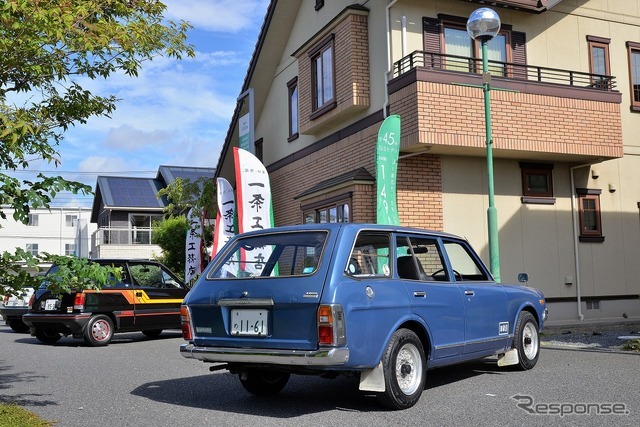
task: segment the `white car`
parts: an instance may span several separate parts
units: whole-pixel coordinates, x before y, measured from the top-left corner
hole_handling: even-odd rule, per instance
[[[5,295],[0,306],[0,313],[9,327],[16,332],[24,333],[29,332],[29,326],[22,321],[22,316],[28,312],[28,307],[29,301],[34,292],[34,289],[30,287],[26,287],[21,290],[20,294],[16,296],[10,295]]]

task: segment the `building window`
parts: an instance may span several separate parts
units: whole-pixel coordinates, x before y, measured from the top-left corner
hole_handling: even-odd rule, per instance
[[[38,225],[38,214],[27,214],[28,220],[27,225],[30,227],[37,227]]]
[[[68,227],[76,227],[77,217],[76,215],[65,215],[65,226]]]
[[[65,255],[68,256],[75,255],[75,244],[67,244],[69,243],[65,244]]]
[[[259,138],[259,139],[255,141],[254,146],[256,159],[257,157],[262,163],[263,161],[263,138]]]
[[[299,134],[299,119],[298,114],[299,110],[298,105],[298,78],[296,77],[287,83],[288,89],[288,97],[289,119],[289,134],[288,141],[290,142],[298,138]]]
[[[334,65],[334,38],[333,33],[317,46],[308,53],[311,59],[312,75],[312,84],[313,112],[310,118],[314,119],[329,110],[336,107],[335,96]]]
[[[627,42],[629,66],[631,97],[631,111],[640,111],[640,43],[632,42]]]
[[[593,36],[587,36],[587,39],[589,47],[589,59],[590,73],[596,75],[591,77],[591,83],[593,87],[608,89],[609,87],[610,66],[609,53],[609,49],[610,39]]]
[[[326,223],[351,222],[351,203],[349,199],[343,199],[334,203],[317,206],[306,206],[303,208],[304,212],[304,224],[321,223]]]
[[[38,245],[37,243],[33,243],[31,244],[26,244],[25,249],[26,252],[34,256],[37,256],[38,254]]]
[[[481,64],[474,59],[482,59],[481,44],[474,41],[469,35],[464,24],[459,22],[445,22],[443,24],[444,53],[448,55],[446,59],[445,68],[449,70],[454,70],[468,72],[481,72]],[[511,62],[511,50],[509,47],[509,30],[501,30],[501,32],[488,42],[488,60],[503,63],[499,64],[489,63],[489,72],[494,75],[506,75],[506,71],[504,63]],[[463,58],[453,58],[448,56],[455,55]],[[464,58],[472,58],[475,60],[471,61]]]
[[[604,237],[602,233],[601,219],[600,198],[601,190],[597,189],[576,189],[578,200],[580,227],[580,233],[579,240],[582,242],[604,242]]]
[[[554,204],[555,200],[553,192],[553,164],[526,163],[522,162],[520,164],[521,171],[522,191],[522,203]]]

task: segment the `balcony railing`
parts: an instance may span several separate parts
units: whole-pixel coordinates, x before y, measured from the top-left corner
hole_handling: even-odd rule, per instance
[[[616,86],[615,77],[611,76],[587,73],[575,71],[527,65],[488,60],[489,70],[492,76],[546,83],[608,91],[614,91]],[[482,73],[482,59],[420,51],[415,51],[394,63],[394,77],[398,77],[415,68],[423,68],[429,70],[438,70],[462,73]]]
[[[140,227],[133,228],[113,227],[101,227],[92,234],[92,245],[95,246],[113,244],[121,245],[134,244],[150,245],[152,240],[152,229]]]

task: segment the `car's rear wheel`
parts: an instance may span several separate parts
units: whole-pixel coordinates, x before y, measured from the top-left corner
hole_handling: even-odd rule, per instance
[[[537,363],[539,356],[540,348],[539,329],[538,324],[534,316],[530,312],[522,311],[518,319],[514,340],[514,348],[517,348],[519,361],[517,368],[524,370],[532,369]]]
[[[20,319],[14,319],[8,321],[8,324],[13,331],[20,333],[24,333],[29,332],[30,329],[28,325],[27,325]]]
[[[290,374],[276,371],[253,369],[239,373],[240,381],[245,390],[252,394],[260,396],[268,396],[277,394],[285,387],[290,377]]]
[[[159,336],[162,332],[164,330],[160,329],[154,329],[152,330],[143,330],[142,332],[145,336],[153,338]]]
[[[377,395],[380,402],[391,409],[405,409],[413,406],[419,399],[424,388],[426,377],[426,359],[423,346],[417,335],[409,329],[399,329],[392,336],[382,357],[385,385],[385,391]]]
[[[108,316],[99,314],[101,315],[95,315],[91,317],[85,328],[84,337],[85,342],[92,346],[104,346],[109,344],[113,336],[114,330],[113,322]]]
[[[61,334],[57,332],[48,329],[42,328],[35,328],[35,337],[41,342],[45,344],[52,344],[60,340]]]

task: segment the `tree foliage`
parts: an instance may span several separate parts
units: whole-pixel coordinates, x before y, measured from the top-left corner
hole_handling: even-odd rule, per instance
[[[160,221],[153,222],[153,230],[152,234],[154,243],[162,248],[162,256],[158,257],[158,260],[165,265],[184,280],[185,256],[185,247],[187,232],[189,229],[189,224],[187,224],[187,218],[183,215],[179,215]]]
[[[69,127],[85,123],[92,116],[110,116],[116,107],[117,100],[114,95],[98,96],[82,86],[94,79],[106,79],[118,74],[135,77],[145,62],[161,55],[178,59],[194,55],[194,49],[186,43],[187,22],[164,21],[165,5],[157,0],[5,0],[0,3],[0,171],[16,171],[27,170],[32,162],[41,161],[58,166],[61,160],[57,149]],[[30,208],[48,207],[56,194],[62,191],[85,194],[91,193],[91,187],[81,183],[66,180],[60,176],[48,177],[40,174],[35,179],[21,181],[5,173],[0,172],[0,217],[7,218],[1,206],[10,206],[14,210],[13,219],[27,223]],[[5,275],[11,256],[6,255],[0,275]],[[13,259],[23,254],[15,252]]]

